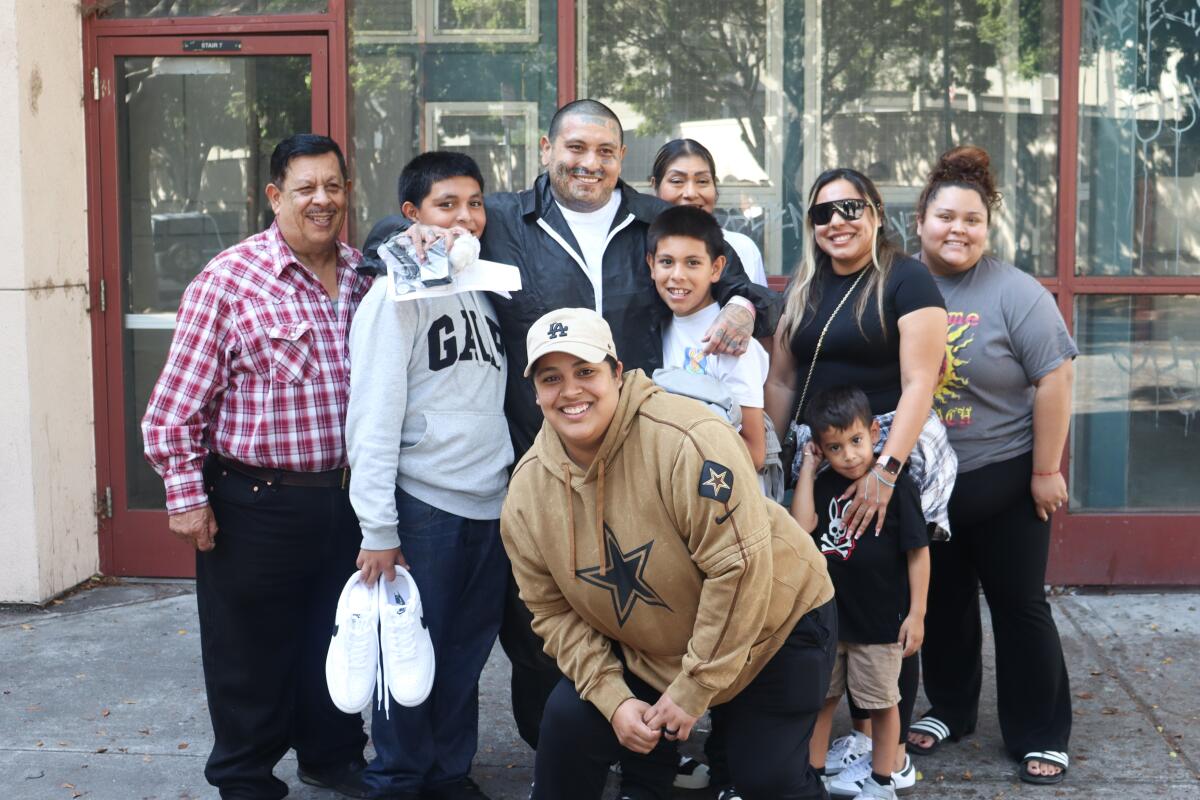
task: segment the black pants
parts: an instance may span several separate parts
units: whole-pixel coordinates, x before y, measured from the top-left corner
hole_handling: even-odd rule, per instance
[[[801,617],[785,643],[754,680],[733,699],[712,709],[714,722],[726,730],[726,750],[731,778],[746,800],[825,800],[827,792],[808,763],[808,745],[828,687],[836,649],[837,631],[835,602],[831,601]],[[554,690],[545,709],[535,767],[534,800],[599,800],[604,787],[609,764],[619,759],[623,767],[622,794],[634,800],[663,800],[669,798],[677,764],[676,745],[663,739],[649,755],[634,754],[621,747],[609,721],[590,703],[580,698],[573,685],[564,678]],[[661,694],[626,672],[626,681],[637,698],[653,704]]]
[[[361,716],[341,713],[330,701],[323,666],[340,589],[354,569],[361,535],[345,489],[272,486],[211,463],[205,473],[210,502],[219,528],[214,551],[197,554],[197,594],[205,684],[215,743],[204,774],[226,800],[273,800],[287,796],[287,785],[272,775],[272,768],[291,747],[304,767],[318,769],[360,760],[366,740]]]
[[[998,716],[1004,745],[1015,758],[1040,749],[1067,752],[1072,720],[1069,682],[1059,635],[1043,591],[1051,525],[1038,519],[1030,492],[1032,453],[959,474],[949,507],[953,536],[950,541],[931,544],[931,581],[922,660],[926,693],[932,703],[932,714],[944,722],[956,736],[975,729],[982,677],[979,587],[981,583],[991,614],[995,642]]]
[[[499,636],[502,647],[511,664],[511,702],[513,715],[520,737],[535,751],[538,746],[538,737],[544,709],[551,693],[563,677],[554,660],[545,654],[542,640],[531,629],[532,615],[520,598],[515,578],[509,573],[503,616]]]

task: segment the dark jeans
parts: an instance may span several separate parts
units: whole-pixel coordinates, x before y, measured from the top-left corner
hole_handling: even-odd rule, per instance
[[[1016,759],[1031,751],[1052,750],[1067,752],[1072,720],[1069,681],[1059,636],[1044,592],[1050,525],[1037,517],[1030,491],[1032,459],[1031,453],[958,475],[949,509],[954,537],[930,546],[932,571],[922,659],[925,689],[935,715],[957,736],[975,729],[982,677],[979,589],[981,583],[990,610],[995,640],[998,718],[1006,747]]]
[[[535,751],[538,746],[538,737],[544,708],[551,693],[563,677],[554,660],[545,654],[542,640],[531,629],[532,615],[521,599],[515,579],[509,572],[503,610],[503,618],[499,636],[502,647],[511,664],[511,698],[512,714],[521,738]]]
[[[273,766],[292,747],[303,765],[312,770],[344,765],[361,758],[366,741],[361,716],[341,713],[329,698],[324,669],[338,595],[354,568],[362,534],[344,489],[272,486],[211,463],[205,468],[209,499],[219,527],[214,551],[197,554],[197,594],[205,684],[215,743],[204,774],[225,800],[274,800],[288,795],[287,785],[272,775]]]
[[[808,748],[816,718],[824,702],[837,646],[836,605],[831,601],[801,617],[781,649],[748,686],[728,703],[712,708],[713,722],[725,730],[730,777],[746,800],[825,800],[826,790],[809,765]],[[621,793],[635,800],[667,800],[678,763],[675,743],[663,739],[649,755],[634,754],[621,747],[610,723],[592,704],[581,699],[572,684],[565,679],[553,690],[542,721],[541,744],[536,755],[533,800],[595,800],[601,797],[610,763],[620,759],[624,770]],[[627,672],[624,677],[635,697],[654,704],[661,694]]]
[[[382,793],[420,790],[467,777],[477,748],[478,718],[478,682],[499,630],[506,582],[511,569],[500,538],[498,520],[469,520],[436,508],[396,489],[401,547],[420,592],[424,619],[434,647],[436,670],[431,696],[418,707],[402,707],[392,701],[388,715],[376,708],[372,718],[372,737],[377,755],[364,774],[365,782]]]

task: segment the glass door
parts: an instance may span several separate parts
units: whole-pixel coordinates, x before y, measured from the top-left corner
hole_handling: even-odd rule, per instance
[[[190,576],[195,568],[192,552],[167,531],[163,482],[144,460],[140,421],[171,342],[179,300],[189,281],[219,252],[269,225],[274,217],[265,196],[271,150],[280,139],[297,132],[329,133],[328,49],[326,36],[179,37],[175,36],[100,38],[97,93],[100,97],[99,125],[104,296],[104,366],[107,419],[98,419],[109,474],[111,523],[104,568],[111,575]]]

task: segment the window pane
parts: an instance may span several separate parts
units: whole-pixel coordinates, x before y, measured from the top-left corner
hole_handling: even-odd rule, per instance
[[[351,3],[351,14],[350,23],[352,30],[359,32],[376,31],[399,32],[411,32],[414,28],[414,4],[418,0],[394,0],[390,2],[364,2],[360,1]]]
[[[613,105],[626,128],[628,152],[622,172],[628,181],[646,181],[656,151],[663,142],[680,135],[697,139],[721,156],[718,177],[729,183],[767,184],[770,180],[767,155],[768,68],[767,13],[768,0],[702,2],[670,0],[618,0],[614,2],[586,2],[586,93]]]
[[[993,224],[991,247],[996,254],[1036,274],[1054,274],[1058,83],[1060,26],[1058,0],[865,0],[853,3],[806,0],[579,0],[582,41],[581,78],[585,94],[610,102],[631,131],[623,175],[632,182],[645,181],[656,149],[671,138],[694,137],[715,154],[723,194],[718,204],[728,226],[762,240],[769,273],[789,272],[800,257],[807,189],[822,170],[836,166],[851,166],[873,176],[884,194],[890,219],[909,251],[917,249],[912,208],[929,169],[941,152],[956,144],[973,143],[989,150],[1005,201]]]
[[[1197,11],[1181,2],[1133,2],[1129,0],[1084,0],[1080,80],[1080,157],[1077,236],[1077,269],[1081,274],[1159,276],[1200,275],[1200,231],[1194,223],[1200,208],[1200,180],[1196,177],[1200,153],[1200,104],[1195,91],[1200,72],[1196,56]]]
[[[312,123],[311,62],[308,56],[263,56],[228,58],[209,56],[118,57],[116,64],[117,177],[119,189],[123,327],[127,504],[131,508],[162,509],[165,499],[163,483],[144,459],[140,419],[166,358],[182,293],[192,279],[217,253],[271,224],[275,217],[262,189],[269,181],[269,158],[276,143],[296,130],[310,130]]]
[[[531,185],[538,172],[537,147],[537,103],[429,103],[427,107],[427,128],[431,149],[444,149],[467,153],[479,164],[487,187],[508,187],[525,188]]]
[[[258,15],[327,13],[328,0],[117,0],[112,6],[103,12],[103,16],[120,18],[197,17],[239,15],[247,16]]]
[[[1200,296],[1083,296],[1076,298],[1075,333],[1081,353],[1077,365],[1072,443],[1071,507],[1078,510],[1158,509],[1176,511],[1200,509],[1194,466],[1200,445]]]
[[[384,24],[399,24],[393,15],[396,0],[355,0],[349,7],[351,20],[369,20],[373,28],[351,28],[351,167],[355,181],[351,241],[359,246],[373,224],[385,216],[398,213],[397,180],[403,165],[419,152],[437,147],[468,152],[479,161],[489,191],[528,189],[536,175],[536,154],[531,167],[527,149],[548,125],[557,101],[557,36],[555,3],[538,3],[537,41],[497,41],[492,33],[456,34],[453,42],[432,38],[420,27],[401,36],[382,33]],[[434,0],[417,0],[429,15],[435,11]],[[495,10],[501,7],[490,1],[473,4]],[[519,4],[522,16],[526,6],[523,0]]]
[[[446,32],[471,31],[524,30],[529,24],[526,15],[526,0],[436,0],[438,30]]]

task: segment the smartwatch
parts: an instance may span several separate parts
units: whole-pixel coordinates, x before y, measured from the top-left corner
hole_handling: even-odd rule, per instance
[[[893,477],[897,476],[903,465],[901,461],[891,456],[880,456],[876,463],[883,471]]]

